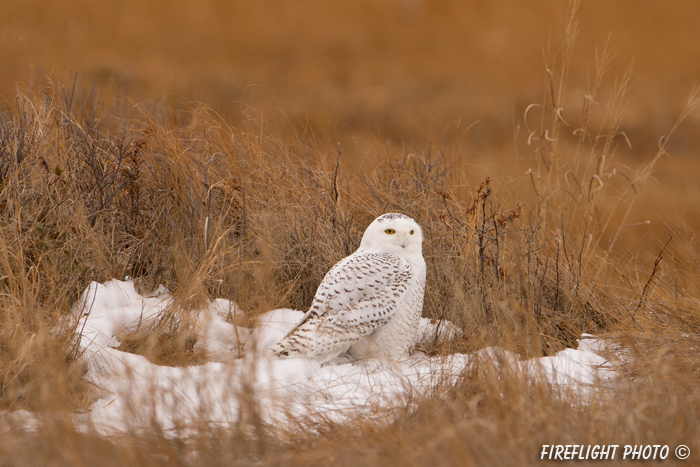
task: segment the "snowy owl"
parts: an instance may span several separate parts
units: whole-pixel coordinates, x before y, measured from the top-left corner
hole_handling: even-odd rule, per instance
[[[271,348],[277,356],[307,356],[324,363],[345,352],[354,358],[380,357],[395,361],[405,354],[416,338],[423,305],[426,275],[426,267],[422,252],[422,232],[420,226],[411,218],[403,214],[389,213],[376,218],[365,231],[359,249],[333,266],[321,282],[309,311],[287,335]]]

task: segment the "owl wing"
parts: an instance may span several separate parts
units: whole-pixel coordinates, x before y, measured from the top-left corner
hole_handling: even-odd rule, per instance
[[[387,323],[395,313],[406,292],[414,271],[409,263],[396,255],[376,252],[362,251],[345,258],[335,265],[325,276],[317,291],[313,302],[309,310],[298,324],[279,342],[272,348],[277,355],[287,356],[294,352],[300,355],[315,356],[325,361],[343,352],[355,342],[367,336],[379,327]]]

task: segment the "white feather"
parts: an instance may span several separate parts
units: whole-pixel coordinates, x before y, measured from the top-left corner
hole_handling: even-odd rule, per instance
[[[366,230],[359,249],[339,262],[327,273],[319,287],[309,310],[295,327],[271,349],[279,356],[306,356],[324,362],[346,352],[354,358],[381,357],[396,361],[407,352],[417,335],[423,303],[426,269],[422,253],[422,233],[419,225],[412,219],[401,214],[385,214],[374,220]]]

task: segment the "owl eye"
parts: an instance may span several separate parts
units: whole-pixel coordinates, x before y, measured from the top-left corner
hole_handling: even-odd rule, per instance
[[[414,231],[412,230],[408,233],[411,235],[415,234],[414,233]]]
[[[395,233],[395,230],[393,229],[387,229],[386,228],[385,233],[390,235]]]

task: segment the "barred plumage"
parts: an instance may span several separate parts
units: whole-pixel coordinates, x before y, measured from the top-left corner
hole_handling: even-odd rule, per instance
[[[381,216],[371,223],[365,232],[359,250],[334,265],[324,278],[317,291],[312,305],[301,321],[282,339],[272,349],[275,354],[282,357],[305,356],[324,362],[346,352],[354,358],[379,357],[396,360],[406,353],[416,337],[422,309],[425,285],[426,269],[422,253],[422,233],[418,224],[411,218],[402,214],[390,213]]]

